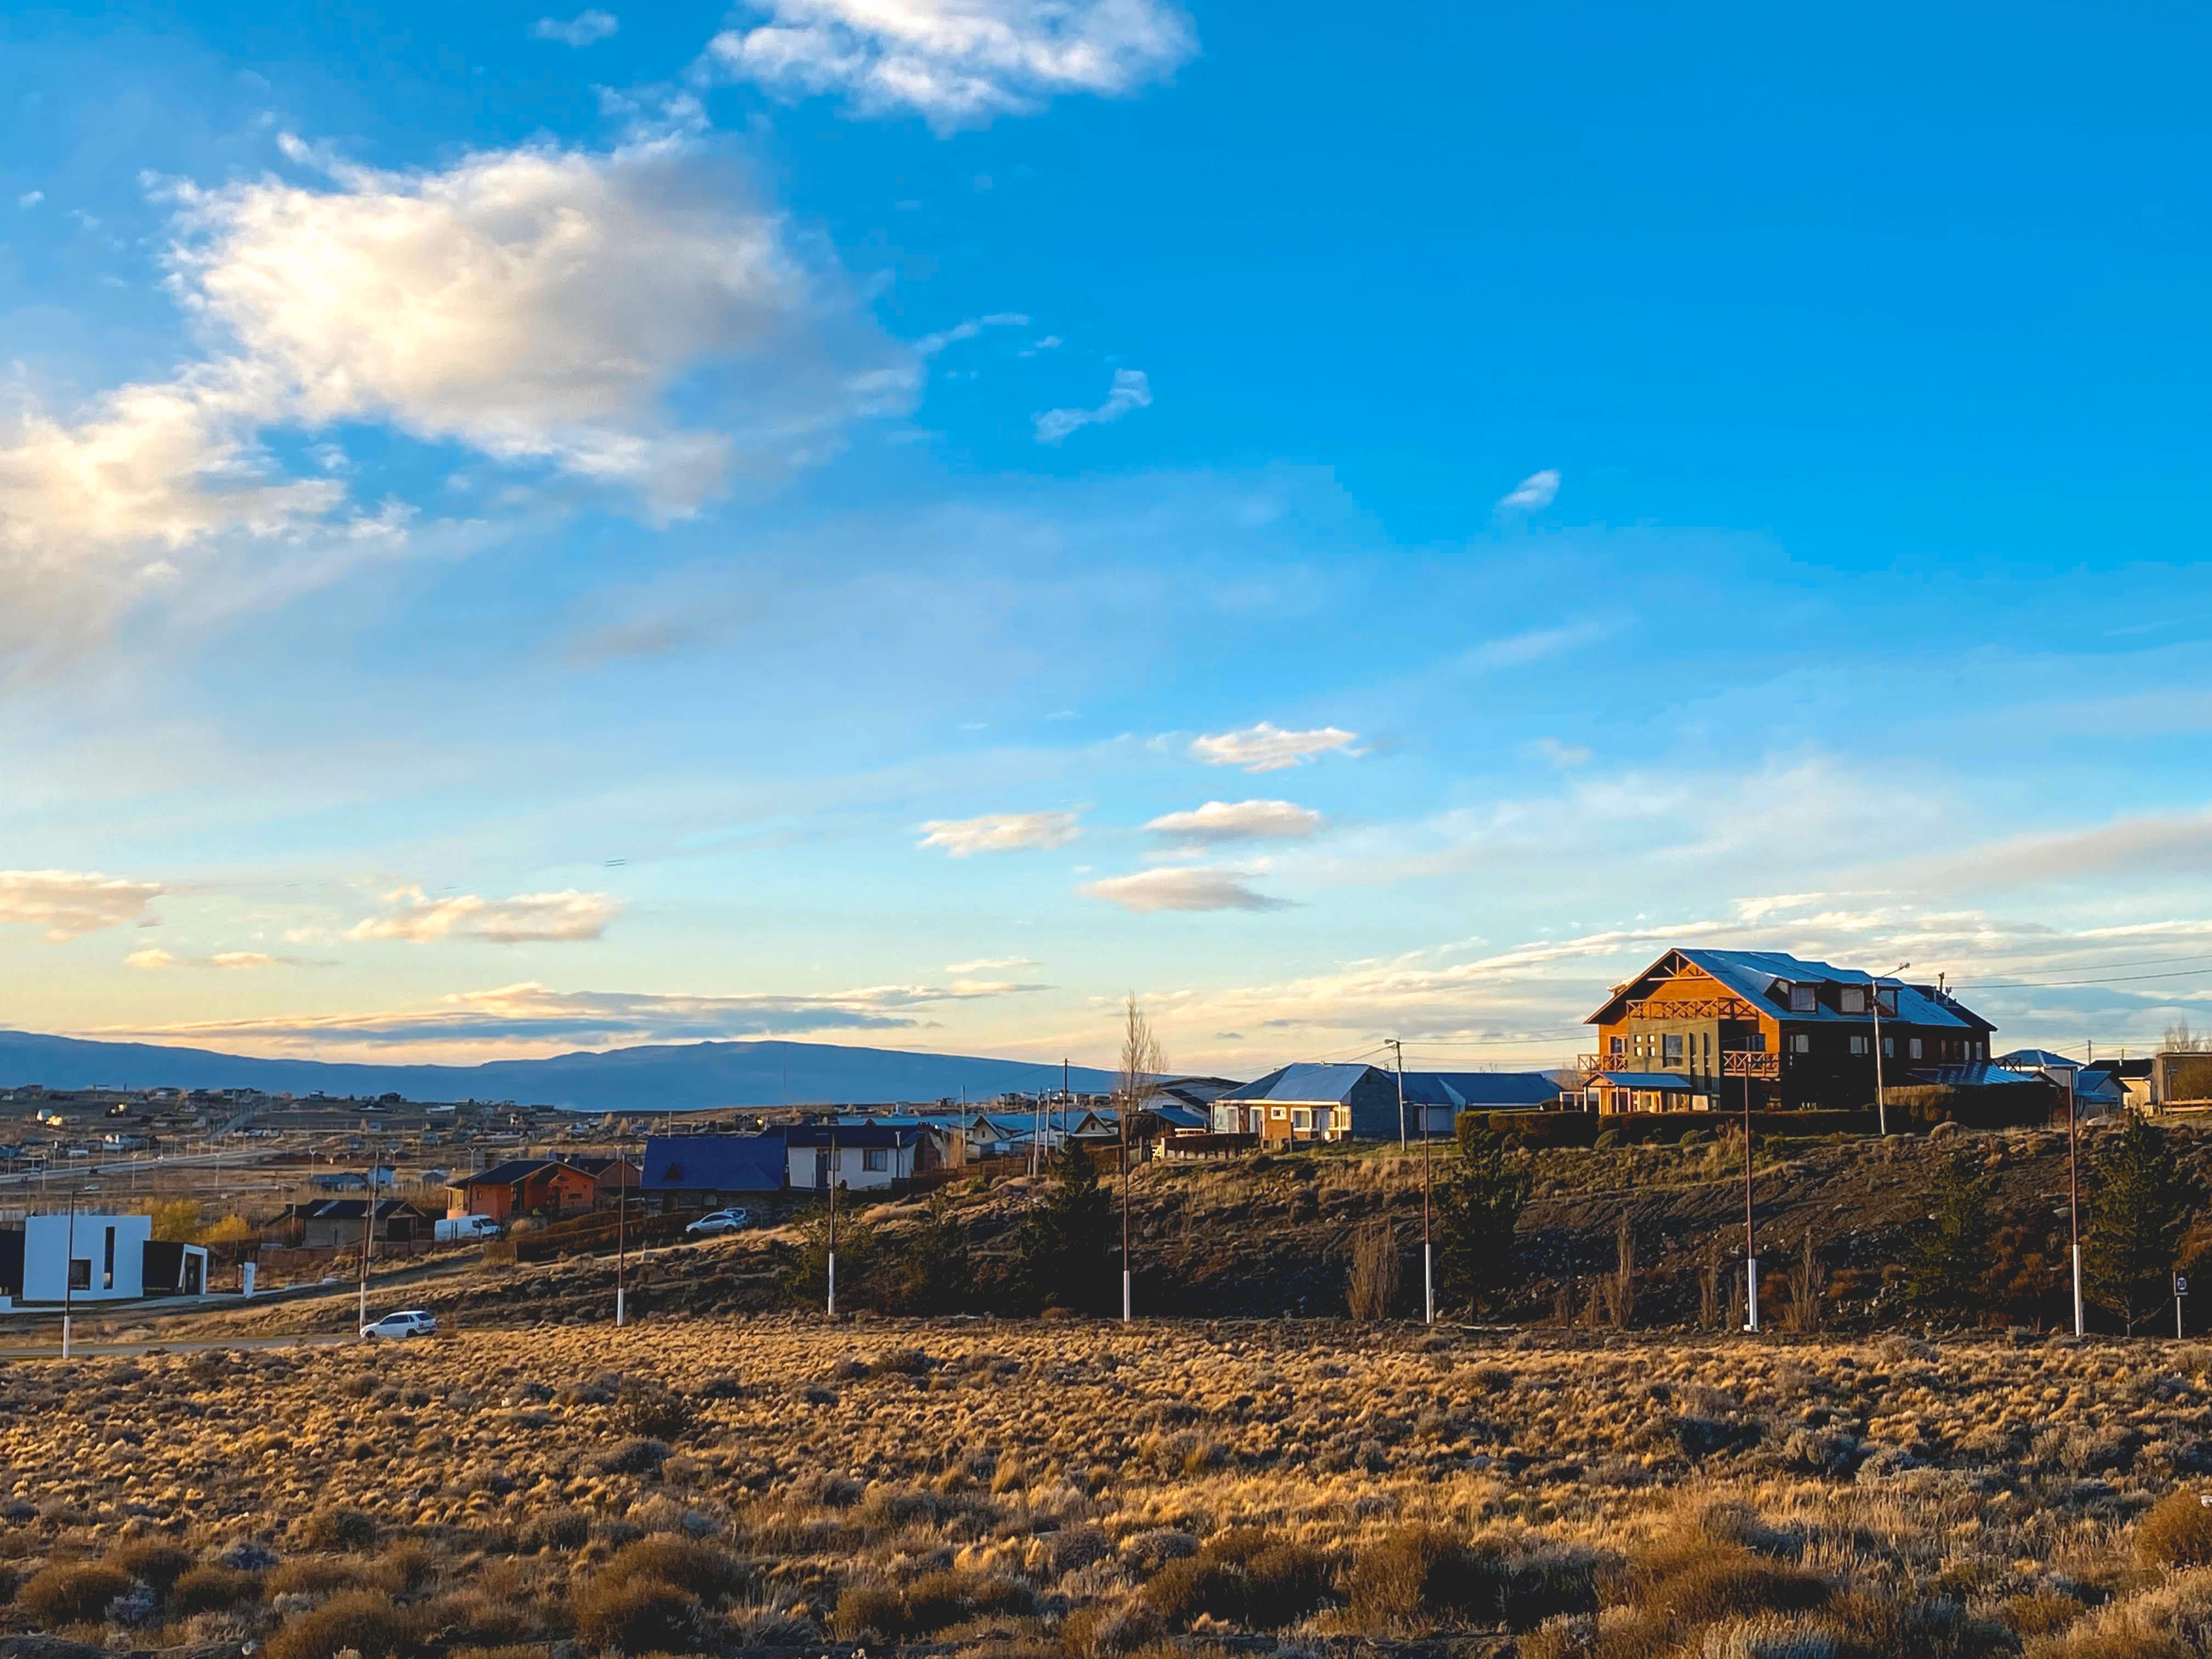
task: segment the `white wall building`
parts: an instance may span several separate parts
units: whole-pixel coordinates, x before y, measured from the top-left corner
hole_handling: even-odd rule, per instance
[[[146,1245],[151,1241],[153,1223],[150,1216],[102,1214],[78,1212],[73,1219],[66,1214],[31,1215],[24,1220],[23,1300],[29,1303],[100,1302],[136,1299],[144,1296],[143,1275]]]

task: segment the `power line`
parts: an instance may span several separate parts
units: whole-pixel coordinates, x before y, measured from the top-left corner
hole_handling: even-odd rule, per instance
[[[1957,989],[1979,991],[2019,988],[2064,988],[2106,984],[2127,983],[2200,975],[2210,971],[2202,966],[2157,973],[2094,977],[2061,981],[2029,981],[1984,983],[1953,988]]]

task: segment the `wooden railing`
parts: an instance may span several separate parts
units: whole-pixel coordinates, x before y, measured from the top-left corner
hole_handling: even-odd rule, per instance
[[[1723,1077],[1778,1080],[1781,1073],[1781,1057],[1778,1054],[1763,1051],[1723,1051]]]

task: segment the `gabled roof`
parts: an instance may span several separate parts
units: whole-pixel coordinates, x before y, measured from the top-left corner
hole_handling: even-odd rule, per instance
[[[1479,1072],[1434,1073],[1468,1107],[1540,1105],[1557,1099],[1562,1091],[1559,1079],[1543,1073]],[[1407,1073],[1409,1085],[1416,1074]]]
[[[1767,1014],[1794,1023],[1869,1024],[1873,1015],[1849,1015],[1823,1000],[1813,1012],[1791,1012],[1783,987],[1798,982],[1866,986],[1876,981],[1865,971],[1796,957],[1783,952],[1685,947],[1666,952],[1617,990],[1584,1024],[1600,1024],[1619,1017],[1619,1011],[1644,981],[1655,977],[1677,957]],[[1994,1030],[1993,1024],[1929,985],[1919,986],[1884,976],[1879,985],[1896,993],[1897,1013],[1882,1017],[1899,1024],[1979,1031]]]
[[[1342,1103],[1370,1073],[1379,1074],[1375,1067],[1362,1064],[1328,1064],[1297,1063],[1280,1067],[1242,1087],[1228,1092],[1218,1098],[1231,1101],[1293,1101],[1304,1103]]]
[[[2084,1063],[2047,1049],[2026,1048],[2014,1051],[1996,1058],[1996,1065],[2018,1071],[2033,1071],[2046,1066],[2080,1070]]]
[[[702,1134],[647,1138],[641,1186],[646,1191],[773,1191],[780,1188],[784,1182],[787,1142],[782,1128],[756,1134]]]
[[[788,1147],[829,1147],[834,1139],[838,1148],[902,1147],[913,1145],[924,1131],[921,1127],[909,1124],[808,1124],[787,1126],[783,1134]]]
[[[590,1180],[592,1173],[563,1159],[542,1158],[509,1160],[481,1170],[460,1173],[452,1177],[447,1184],[459,1188],[483,1185],[515,1185],[543,1171],[550,1170],[562,1170]]]
[[[368,1201],[364,1199],[319,1200],[287,1205],[279,1219],[339,1221],[362,1221]],[[381,1222],[403,1216],[428,1220],[429,1214],[408,1200],[398,1199],[376,1200],[375,1218]]]

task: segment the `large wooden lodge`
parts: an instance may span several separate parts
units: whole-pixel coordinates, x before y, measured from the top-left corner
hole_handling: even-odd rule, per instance
[[[1614,993],[1586,1022],[1598,1028],[1597,1053],[1580,1057],[1584,1085],[1601,1112],[1757,1109],[1866,1107],[1875,1097],[1876,1054],[1890,1086],[1916,1082],[1915,1071],[1987,1062],[1993,1025],[1934,985],[1907,983],[1775,952],[1704,949],[1673,949]]]

